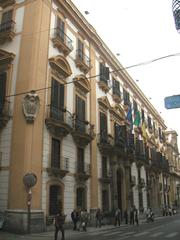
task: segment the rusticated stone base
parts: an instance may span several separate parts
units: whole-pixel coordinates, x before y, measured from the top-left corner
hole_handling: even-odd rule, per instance
[[[6,210],[6,218],[4,226],[4,229],[9,232],[19,233],[21,234],[28,233],[29,228],[28,227],[28,217],[27,210]],[[41,232],[45,231],[44,214],[45,213],[41,210],[32,210],[30,216],[30,232],[33,233]]]

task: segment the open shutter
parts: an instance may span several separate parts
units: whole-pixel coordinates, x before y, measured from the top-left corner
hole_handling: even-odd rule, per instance
[[[62,109],[64,108],[64,85],[63,84],[59,84],[59,108]]]
[[[100,113],[100,130],[101,140],[103,141],[107,141],[107,118],[105,114],[101,112]]]
[[[6,72],[2,72],[4,73],[0,73],[0,114],[2,114],[5,102],[6,88],[6,82],[7,76]]]
[[[57,29],[57,33],[61,40],[64,42],[65,38],[64,33],[65,29],[65,25],[63,21],[58,17],[57,18],[57,27],[56,25]]]
[[[109,79],[109,67],[105,67],[105,76],[107,82]]]

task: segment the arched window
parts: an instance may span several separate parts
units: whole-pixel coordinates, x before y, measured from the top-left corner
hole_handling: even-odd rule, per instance
[[[81,187],[79,187],[78,189],[77,187],[76,194],[76,202],[77,208],[79,208],[83,210],[86,209],[86,193],[85,188]]]
[[[61,209],[63,209],[63,201],[62,190],[61,186],[57,185],[51,185],[49,189],[49,215],[53,215],[57,214],[57,212]]]

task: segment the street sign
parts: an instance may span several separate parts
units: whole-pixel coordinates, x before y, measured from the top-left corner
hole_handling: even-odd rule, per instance
[[[165,104],[165,108],[167,109],[180,108],[180,95],[175,95],[167,97],[164,99]]]

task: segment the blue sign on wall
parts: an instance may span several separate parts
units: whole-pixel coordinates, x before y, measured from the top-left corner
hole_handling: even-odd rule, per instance
[[[180,108],[180,95],[175,95],[167,97],[164,99],[165,104],[165,108],[167,109]]]

